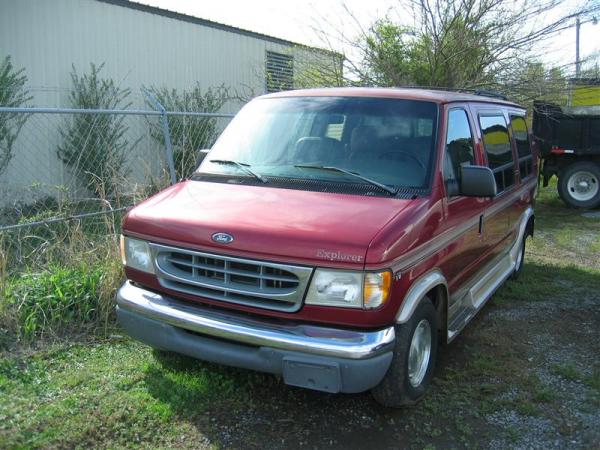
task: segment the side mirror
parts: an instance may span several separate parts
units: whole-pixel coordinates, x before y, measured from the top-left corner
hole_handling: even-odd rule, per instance
[[[200,149],[198,151],[196,163],[196,168],[198,168],[210,151],[210,149]]]
[[[461,166],[461,184],[460,189],[461,195],[472,197],[494,197],[497,193],[497,187],[494,175],[490,168],[482,166],[469,166]]]

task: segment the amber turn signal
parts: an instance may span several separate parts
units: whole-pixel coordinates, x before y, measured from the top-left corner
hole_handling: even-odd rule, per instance
[[[366,273],[364,277],[363,292],[363,304],[365,309],[373,309],[382,306],[390,298],[392,275],[390,271],[383,271],[385,272],[371,273]]]

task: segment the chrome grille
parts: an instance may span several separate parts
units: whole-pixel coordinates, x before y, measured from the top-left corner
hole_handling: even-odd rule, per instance
[[[291,312],[299,309],[313,269],[307,267],[286,265],[210,254],[156,244],[151,244],[157,276],[161,285],[170,289],[206,298],[264,308]]]

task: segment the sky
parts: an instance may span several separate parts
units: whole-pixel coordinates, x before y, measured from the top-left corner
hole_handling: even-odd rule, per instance
[[[322,30],[331,35],[341,30],[348,36],[355,35],[360,28],[367,29],[374,20],[394,11],[394,6],[398,4],[398,0],[295,0],[291,1],[279,0],[136,0],[138,2],[202,18],[312,46],[329,47],[315,30]],[[575,26],[563,31],[548,42],[542,57],[544,62],[550,65],[562,65],[575,59]],[[600,52],[600,24],[584,23],[581,28],[580,49],[582,60],[591,54]],[[414,24],[414,19],[407,14],[392,16],[408,25]],[[334,49],[348,54],[348,49],[344,49],[339,42],[331,42]],[[569,9],[576,5],[579,0],[567,0],[562,8]],[[350,18],[345,8],[353,12],[356,22]]]

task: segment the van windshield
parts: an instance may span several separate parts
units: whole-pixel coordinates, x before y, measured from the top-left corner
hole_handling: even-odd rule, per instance
[[[199,175],[206,174],[249,177],[254,173],[267,182],[271,176],[280,179],[306,179],[328,182],[362,183],[355,174],[386,187],[391,191],[404,188],[422,189],[428,187],[433,159],[437,119],[437,105],[429,102],[383,98],[349,97],[287,97],[258,99],[251,102],[242,109],[224,131],[198,170]]]

